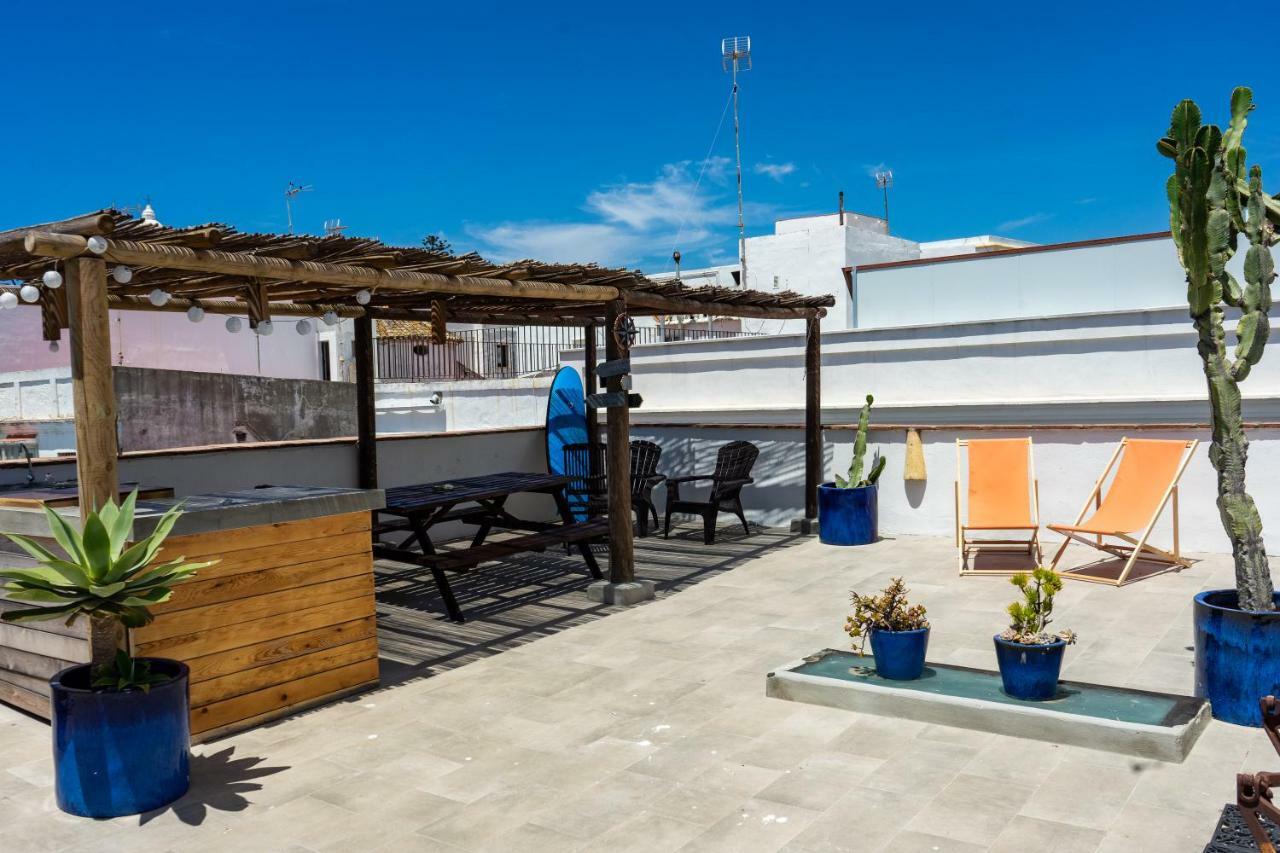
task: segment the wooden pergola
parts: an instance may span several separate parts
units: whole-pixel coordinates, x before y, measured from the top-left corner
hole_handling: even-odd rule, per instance
[[[60,340],[63,330],[69,331],[81,511],[91,510],[116,494],[118,449],[108,310],[183,312],[198,304],[207,314],[243,315],[253,327],[274,317],[319,317],[329,312],[354,320],[358,409],[358,449],[360,486],[377,488],[373,339],[374,319],[423,321],[443,341],[448,322],[502,325],[575,326],[585,328],[587,387],[596,390],[596,327],[614,330],[627,315],[702,315],[806,321],[805,522],[817,517],[817,488],[822,476],[820,405],[820,320],[834,298],[714,287],[686,288],[678,282],[654,282],[636,271],[524,261],[497,266],[474,254],[455,256],[414,248],[393,247],[372,239],[243,233],[219,223],[176,229],[106,210],[64,220],[0,232],[0,279],[15,282],[0,289],[14,292],[24,284],[38,288],[45,340]],[[629,413],[626,407],[607,408],[611,582],[631,583],[634,570],[629,473]],[[605,333],[607,361],[626,356],[626,337]],[[55,268],[64,276],[64,287],[46,287],[41,276]],[[108,264],[128,267],[132,274],[123,284],[108,273]],[[163,305],[154,305],[147,295],[158,288],[170,296]],[[623,391],[621,375],[606,379],[609,392]],[[594,435],[596,413],[588,411]]]

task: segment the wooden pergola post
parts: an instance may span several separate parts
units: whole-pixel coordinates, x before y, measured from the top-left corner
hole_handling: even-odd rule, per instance
[[[597,354],[596,325],[590,324],[584,327],[584,383],[586,396],[598,392],[599,381],[596,372],[598,359]],[[587,405],[586,410],[588,441],[589,445],[590,473],[594,476],[600,473],[596,468],[600,455],[600,440],[597,408]]]
[[[76,464],[80,520],[107,503],[117,499],[119,486],[118,467],[119,452],[115,395],[112,375],[110,325],[106,269],[102,258],[79,257],[66,260],[65,273],[76,444]],[[93,616],[90,620],[88,635],[90,660],[96,664],[110,662],[123,640],[123,628],[113,619]]]
[[[594,582],[588,589],[589,598],[608,604],[632,604],[654,598],[654,582],[646,580],[636,581],[634,567],[634,536],[632,522],[630,459],[629,408],[625,405],[608,405],[606,412],[607,430],[606,461],[608,504],[610,571],[608,580]],[[626,304],[617,299],[606,306],[605,342],[606,360],[612,362],[629,357],[629,342],[619,328],[619,321],[626,316]],[[626,396],[623,375],[611,372],[606,381],[606,392]]]
[[[112,377],[110,324],[105,263],[99,257],[68,258],[65,266],[76,445],[76,457],[81,518],[118,496],[118,439],[115,395]]]
[[[804,518],[793,526],[793,531],[807,534],[816,532],[818,513],[818,490],[823,474],[823,437],[821,419],[821,320],[817,316],[806,319],[805,362],[805,455]]]
[[[375,368],[372,319],[367,315],[354,319],[354,336],[353,355],[355,364],[357,404],[357,443],[359,488],[378,489],[378,474],[376,436]]]
[[[608,499],[610,530],[610,581],[615,584],[634,582],[634,544],[633,540],[630,471],[629,409],[625,405],[607,407],[607,443]],[[625,312],[625,305],[619,301],[609,303],[606,314],[605,344],[607,362],[627,357],[628,353],[615,324]],[[622,376],[610,376],[606,381],[606,392],[623,392]]]

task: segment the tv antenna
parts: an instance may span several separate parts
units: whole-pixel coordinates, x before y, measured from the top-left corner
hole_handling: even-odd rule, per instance
[[[738,210],[740,281],[742,287],[747,287],[747,269],[743,204],[742,167],[740,141],[739,92],[738,75],[740,71],[750,70],[752,66],[750,37],[724,37],[721,47],[723,71],[732,72],[732,96],[734,117],[733,122],[735,141],[736,173]]]
[[[884,217],[886,224],[886,230],[888,230],[889,218],[889,190],[893,185],[894,176],[892,170],[876,171],[874,176],[878,188],[882,189],[884,202]]]
[[[332,219],[324,221],[324,227],[325,235],[330,237],[337,236],[341,236],[342,232],[346,230],[348,226],[342,225],[340,219]]]
[[[292,200],[301,193],[310,192],[314,189],[312,185],[301,185],[290,180],[284,193],[286,207],[288,230],[289,235],[293,235],[293,227],[291,207]]]

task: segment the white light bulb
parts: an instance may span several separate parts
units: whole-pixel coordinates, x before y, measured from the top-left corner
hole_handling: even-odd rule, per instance
[[[339,317],[335,311],[330,310],[325,313],[322,318],[326,326],[333,326],[339,324]]]
[[[235,333],[239,332],[242,327],[242,322],[241,318],[234,316],[226,318],[225,327],[228,332]]]
[[[371,293],[367,290],[362,289],[355,294],[356,301],[361,305],[368,305],[371,300]]]
[[[133,272],[128,266],[118,265],[112,271],[112,278],[118,283],[123,284],[127,284],[133,279]]]
[[[56,289],[62,286],[63,282],[63,278],[61,274],[55,270],[50,270],[43,273],[42,280],[45,286],[51,289]]]
[[[18,296],[11,291],[7,290],[0,294],[0,309],[7,310],[15,308],[18,304]]]
[[[157,307],[163,307],[168,303],[171,297],[169,293],[160,288],[156,288],[151,291],[148,297],[151,304]]]
[[[193,305],[187,309],[186,315],[189,320],[194,323],[200,322],[204,319],[205,311],[200,305]],[[230,318],[234,320],[239,318]]]
[[[312,327],[311,320],[303,318],[297,321],[295,328],[299,335],[309,335],[312,331]]]
[[[93,254],[102,255],[107,251],[108,245],[107,241],[102,236],[90,236],[87,241],[87,247]]]
[[[49,352],[58,353],[60,346],[58,341],[50,341],[48,345]]]
[[[273,332],[273,323],[269,320],[265,320],[258,323],[255,330],[258,335],[263,336],[270,336]]]
[[[40,291],[35,285],[27,284],[20,287],[19,294],[22,300],[29,303],[34,303],[38,301],[40,297]]]

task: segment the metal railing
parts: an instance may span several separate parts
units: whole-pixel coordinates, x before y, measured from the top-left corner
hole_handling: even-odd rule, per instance
[[[504,379],[556,370],[560,365],[560,352],[584,347],[584,329],[571,327],[528,326],[484,328],[449,332],[446,343],[435,344],[429,336],[382,337],[376,340],[377,380],[387,382],[448,381],[474,379]],[[727,330],[643,326],[637,329],[636,344],[745,337],[751,333]],[[604,351],[603,330],[597,328],[597,345],[602,359]]]

